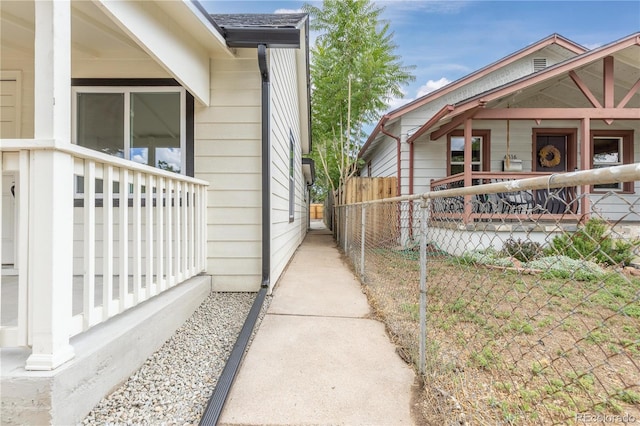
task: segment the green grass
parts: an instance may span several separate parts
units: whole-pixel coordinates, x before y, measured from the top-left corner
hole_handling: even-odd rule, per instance
[[[495,422],[522,424],[573,419],[576,413],[601,411],[610,414],[640,403],[638,389],[613,390],[617,386],[622,389],[623,383],[608,383],[608,378],[599,376],[600,370],[589,370],[605,356],[619,375],[629,375],[632,381],[637,379],[640,372],[620,362],[632,356],[634,363],[640,361],[640,280],[612,271],[595,269],[581,276],[576,268],[562,271],[563,264],[555,265],[548,274],[529,274],[483,266],[501,264],[491,250],[456,258],[429,259],[427,283],[429,325],[428,339],[441,345],[439,353],[427,355],[428,374],[424,378],[437,379],[447,390],[468,385],[471,392],[479,392],[490,387],[502,396],[489,396],[484,402],[466,401]],[[417,252],[388,249],[379,263],[379,274],[384,274],[386,288],[381,288],[382,297],[397,296],[388,286],[402,286],[402,295],[392,304],[383,302],[382,306],[394,306],[393,316],[402,318],[399,324],[419,321],[419,306],[406,293],[410,285],[417,294]],[[415,336],[415,329],[411,328],[395,334],[399,336]],[[407,348],[418,343],[402,342]],[[574,268],[583,263],[572,260]]]
[[[528,322],[523,320],[515,319],[509,323],[509,329],[519,334],[523,334],[530,335],[534,333],[534,327]]]
[[[492,351],[492,349],[488,347],[484,347],[480,352],[476,351],[472,352],[471,356],[471,360],[474,365],[479,368],[484,369],[489,369],[500,366],[500,357]]]
[[[632,405],[640,404],[640,393],[630,390],[617,390],[613,397],[614,398],[622,402]]]
[[[409,314],[411,318],[415,321],[418,321],[420,317],[420,311],[419,304],[413,304],[405,303],[401,305],[401,310],[404,312]]]

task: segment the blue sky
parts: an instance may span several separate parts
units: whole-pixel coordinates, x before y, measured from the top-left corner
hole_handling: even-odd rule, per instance
[[[377,5],[385,8],[383,18],[388,20],[400,56],[404,65],[415,65],[416,81],[405,88],[405,99],[395,100],[392,107],[396,107],[460,78],[551,34],[557,33],[587,48],[594,48],[640,31],[640,1],[488,1],[484,0],[462,1],[395,0],[391,1],[375,1]],[[276,1],[200,0],[210,13],[275,13],[299,11],[304,1]],[[309,2],[319,7],[322,2]]]

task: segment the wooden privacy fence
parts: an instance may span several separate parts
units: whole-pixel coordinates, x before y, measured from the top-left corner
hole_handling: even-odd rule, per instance
[[[344,197],[341,204],[350,204],[362,202],[378,200],[397,196],[397,177],[388,177],[384,178],[380,177],[369,178],[365,177],[352,177],[346,182]]]
[[[397,197],[397,177],[375,178],[353,177],[344,185],[343,192],[342,204],[351,204]],[[395,204],[375,204],[367,207],[366,218],[369,227],[370,237],[389,246],[398,245],[400,212]],[[362,222],[362,215],[352,215],[348,217],[346,227],[343,219],[338,212],[340,227],[339,232],[351,233],[360,229]]]
[[[310,205],[310,218],[313,219],[323,219],[324,209],[324,208],[323,204],[315,204],[315,203]]]

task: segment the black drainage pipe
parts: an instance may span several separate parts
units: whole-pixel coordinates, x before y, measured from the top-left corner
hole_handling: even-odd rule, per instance
[[[270,197],[271,193],[270,186],[270,153],[271,149],[270,138],[270,85],[265,45],[258,45],[258,61],[262,82],[262,278],[261,287],[246,319],[232,351],[218,381],[199,424],[203,426],[215,426],[218,422],[227,398],[238,371],[263,304],[270,284],[270,204]]]

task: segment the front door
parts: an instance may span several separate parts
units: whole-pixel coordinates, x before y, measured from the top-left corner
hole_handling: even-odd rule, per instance
[[[536,171],[540,172],[559,173],[568,171],[567,142],[567,135],[537,135],[536,137],[534,153],[535,157],[534,162]]]
[[[553,174],[573,171],[576,166],[575,132],[559,133],[552,132],[546,133],[539,132],[535,134],[533,156],[533,171]],[[551,195],[548,190],[534,190],[534,200],[536,204],[543,212],[555,214],[573,213],[577,212],[578,206],[575,188],[569,187],[551,190]]]

